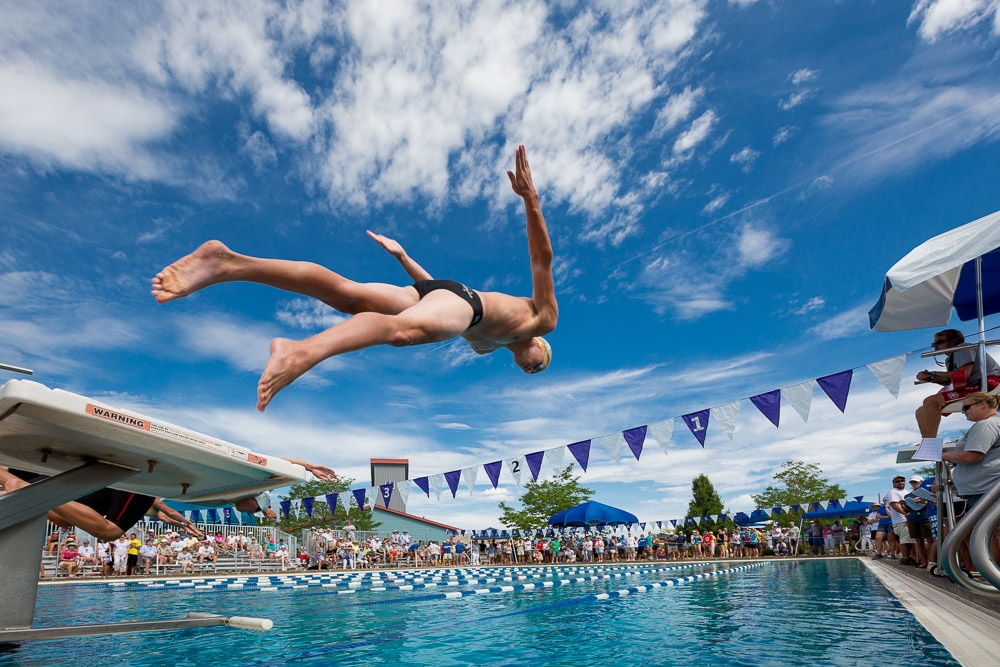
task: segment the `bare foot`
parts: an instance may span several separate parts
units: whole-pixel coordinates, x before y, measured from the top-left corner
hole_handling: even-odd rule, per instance
[[[207,286],[221,281],[225,261],[235,256],[230,249],[219,241],[213,240],[203,244],[192,253],[178,260],[158,273],[152,281],[152,294],[160,304],[184,297]]]
[[[281,338],[274,338],[270,345],[270,356],[258,384],[258,395],[257,410],[263,412],[267,406],[278,392],[290,384],[313,366],[304,353],[299,342]]]

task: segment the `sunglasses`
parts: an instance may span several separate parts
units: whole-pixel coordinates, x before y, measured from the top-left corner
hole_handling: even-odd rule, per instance
[[[965,405],[962,406],[962,412],[965,413],[969,411],[972,407],[981,403],[981,402],[982,401],[974,403]]]

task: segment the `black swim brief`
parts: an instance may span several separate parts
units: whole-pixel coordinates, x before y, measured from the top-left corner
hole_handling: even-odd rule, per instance
[[[76,501],[93,509],[105,517],[124,531],[128,531],[141,519],[152,506],[156,498],[148,496],[108,488],[104,488],[80,498]]]
[[[481,299],[477,292],[458,282],[450,280],[424,280],[416,282],[413,286],[417,291],[419,299],[423,299],[428,293],[438,290],[446,290],[458,296],[467,302],[473,308],[473,316],[469,328],[471,328],[480,322],[483,316],[483,308]]]

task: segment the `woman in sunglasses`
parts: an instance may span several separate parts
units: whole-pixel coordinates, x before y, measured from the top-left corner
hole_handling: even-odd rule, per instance
[[[964,397],[962,410],[968,420],[973,423],[967,432],[956,444],[955,452],[942,452],[942,461],[954,464],[952,474],[954,483],[959,495],[966,499],[967,509],[971,509],[1000,479],[1000,417],[997,412],[998,398],[985,392],[976,392]],[[1000,532],[994,534],[991,544],[991,551],[994,561],[1000,561]],[[965,546],[962,559],[968,563]]]

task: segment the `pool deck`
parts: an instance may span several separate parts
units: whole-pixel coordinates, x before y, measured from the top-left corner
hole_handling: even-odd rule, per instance
[[[1000,653],[1000,599],[976,595],[958,586],[946,578],[932,576],[924,570],[900,565],[895,561],[874,561],[869,558],[858,558],[952,655],[961,664],[967,667],[994,666],[998,664]]]

